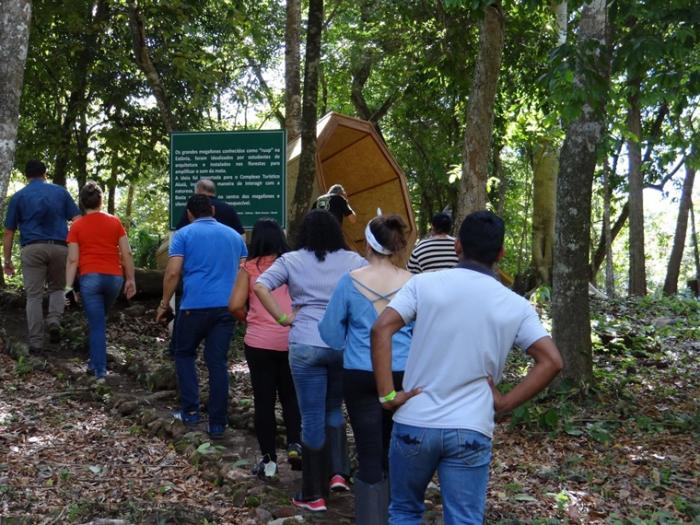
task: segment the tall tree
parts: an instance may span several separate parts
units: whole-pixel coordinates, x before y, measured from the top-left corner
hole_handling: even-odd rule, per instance
[[[629,191],[629,281],[628,292],[630,296],[641,296],[646,295],[646,279],[644,233],[643,182],[641,147],[642,133],[640,100],[641,80],[638,76],[630,78],[628,85],[629,90],[628,103],[627,127],[630,136],[627,142],[629,165],[628,179]]]
[[[597,149],[604,130],[603,114],[607,95],[607,80],[609,73],[609,57],[606,47],[607,25],[607,11],[606,0],[591,0],[583,5],[579,24],[574,79],[574,89],[583,102],[576,117],[567,127],[565,140],[561,149],[557,193],[557,203],[552,303],[553,336],[561,350],[564,361],[563,377],[576,382],[592,380],[592,358],[588,288],[589,282],[589,250],[590,242],[592,183],[597,160]]]
[[[494,106],[504,44],[505,18],[500,1],[496,0],[486,7],[480,24],[479,51],[467,108],[467,118],[463,154],[462,173],[456,211],[455,223],[460,224],[463,218],[470,213],[486,208],[488,169],[491,139],[494,116]]]
[[[151,58],[146,42],[145,26],[143,17],[139,7],[135,0],[129,0],[129,25],[131,30],[133,51],[136,62],[143,72],[154,95],[166,132],[170,133],[176,129],[175,119],[172,113],[170,102],[163,83],[157,70]]]
[[[287,131],[287,140],[290,141],[298,137],[301,131],[301,105],[300,54],[301,8],[301,0],[287,0],[286,9],[285,54],[285,127]]]
[[[4,204],[10,176],[14,163],[19,114],[19,108],[24,76],[24,68],[27,55],[32,5],[30,0],[0,0],[0,217],[4,217]]]
[[[663,288],[663,293],[667,295],[673,295],[677,293],[678,289],[678,281],[680,270],[686,239],[688,219],[696,170],[694,166],[687,164],[685,171],[685,177],[681,195],[673,243],[668,263],[666,276]]]
[[[309,0],[305,61],[301,132],[301,148],[298,177],[291,206],[291,214],[289,230],[290,238],[295,239],[304,216],[311,205],[312,191],[314,185],[316,173],[316,158],[317,154],[316,141],[317,104],[319,70],[321,53],[321,41],[323,26],[323,0]]]

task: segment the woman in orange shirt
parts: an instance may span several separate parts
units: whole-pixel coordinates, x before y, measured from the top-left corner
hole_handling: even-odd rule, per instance
[[[103,381],[106,374],[106,312],[115,300],[123,286],[126,298],[131,298],[135,293],[134,265],[126,233],[119,219],[101,211],[102,201],[102,189],[94,182],[89,180],[80,191],[79,198],[81,206],[85,212],[84,216],[73,223],[67,237],[68,247],[68,255],[66,269],[66,283],[73,283],[78,267],[80,272],[80,292],[85,313],[88,322],[90,355],[88,370],[94,373],[98,381]],[[74,291],[69,284],[65,290],[70,293]]]

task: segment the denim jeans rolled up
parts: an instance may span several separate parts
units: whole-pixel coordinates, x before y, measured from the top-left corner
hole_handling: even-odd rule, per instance
[[[225,307],[213,308],[180,310],[176,317],[173,337],[175,341],[174,354],[180,394],[181,407],[184,414],[199,415],[199,386],[195,362],[197,346],[205,340],[204,356],[209,374],[209,398],[207,406],[210,425],[227,425],[228,389],[228,378],[227,357],[234,326],[234,319]]]
[[[89,369],[93,371],[96,377],[103,377],[106,373],[106,312],[116,299],[124,283],[123,276],[95,273],[89,273],[80,276],[80,296],[88,323],[90,352]]]
[[[464,429],[445,429],[416,427],[395,422],[391,440],[389,460],[390,464],[391,499],[389,510],[391,525],[419,525],[425,508],[424,501],[425,490],[435,471],[438,470],[445,525],[482,525],[483,522],[492,446],[490,438],[478,432]]]
[[[319,449],[325,444],[325,426],[340,427],[345,423],[341,409],[343,390],[342,384],[343,364],[342,352],[330,348],[294,343],[289,344],[289,358],[302,420],[302,442],[310,448]]]

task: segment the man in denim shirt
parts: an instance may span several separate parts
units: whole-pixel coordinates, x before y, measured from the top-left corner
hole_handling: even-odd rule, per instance
[[[15,231],[19,228],[23,279],[27,298],[26,309],[30,350],[41,350],[44,340],[43,295],[44,287],[48,283],[49,301],[47,324],[52,343],[57,342],[60,336],[60,321],[64,308],[65,271],[67,251],[67,222],[80,216],[80,211],[64,187],[45,182],[46,166],[40,161],[30,160],[24,170],[29,183],[11,198],[4,225],[5,229],[3,240],[4,272],[9,276],[14,275],[14,267],[11,259],[12,247]]]
[[[490,211],[472,213],[462,222],[455,248],[460,260],[456,268],[417,275],[400,290],[373,326],[371,340],[374,370],[380,401],[386,409],[395,410],[394,427],[389,452],[391,492],[390,525],[419,525],[424,509],[424,492],[435,471],[439,472],[445,524],[481,525],[483,521],[495,414],[512,410],[546,387],[563,366],[559,351],[541,324],[535,311],[526,299],[517,295],[497,281],[491,267],[503,254],[504,225],[502,220]],[[401,393],[395,391],[391,371],[391,337],[402,325],[415,322]],[[504,396],[493,385],[501,380],[506,358],[514,344],[534,359],[535,363],[523,380]]]

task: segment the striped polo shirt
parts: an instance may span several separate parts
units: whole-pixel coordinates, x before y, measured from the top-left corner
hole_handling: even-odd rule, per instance
[[[407,270],[414,274],[452,268],[456,266],[458,259],[454,246],[455,238],[450,236],[441,236],[439,237],[431,237],[419,242],[413,250],[407,264]]]

